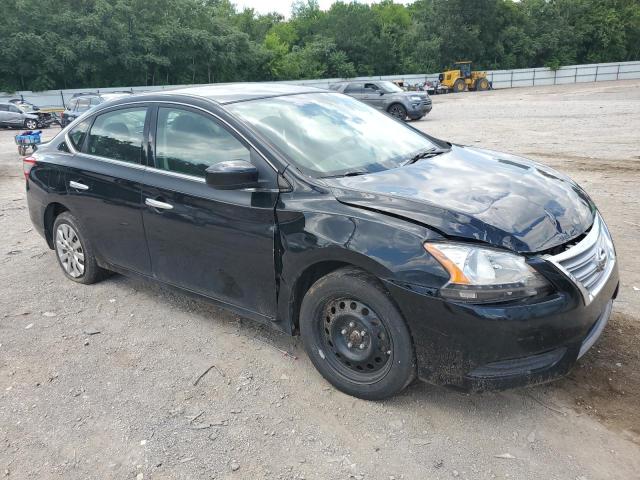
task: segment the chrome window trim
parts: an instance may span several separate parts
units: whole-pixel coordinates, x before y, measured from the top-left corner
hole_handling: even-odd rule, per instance
[[[146,170],[147,168],[145,165],[128,162],[123,161],[109,158],[90,154],[81,152],[75,153],[84,157],[87,157],[91,159],[113,164],[122,166],[129,167],[139,170]]]
[[[214,117],[224,125],[234,132],[255,151],[277,174],[278,170],[254,144],[249,140],[241,132],[215,113],[201,107],[182,102],[166,100],[140,100],[124,103],[112,106],[115,108],[124,107],[129,105],[150,104],[167,104],[178,105],[199,110]],[[74,154],[81,154],[86,155],[98,160],[113,160],[103,157],[99,157],[79,152],[72,145],[68,136],[70,129],[65,132],[65,139],[68,145]],[[188,180],[204,181],[203,178],[178,173],[178,172],[169,172],[172,174],[177,174]],[[155,171],[168,172],[170,171],[149,167]],[[191,96],[195,99],[207,100],[205,97]],[[121,163],[132,166],[137,165],[125,162]],[[116,163],[121,161],[114,160]]]

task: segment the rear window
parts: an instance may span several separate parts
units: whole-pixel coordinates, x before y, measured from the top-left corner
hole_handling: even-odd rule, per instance
[[[138,107],[111,111],[97,116],[90,130],[87,147],[87,153],[94,155],[131,163],[141,163],[143,135],[147,109],[143,107]]]

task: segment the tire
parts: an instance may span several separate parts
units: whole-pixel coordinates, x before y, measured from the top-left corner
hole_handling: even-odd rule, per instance
[[[38,123],[36,120],[32,119],[26,119],[24,123],[24,127],[28,130],[36,130],[38,127]]]
[[[367,400],[381,400],[397,394],[412,382],[417,372],[413,345],[408,328],[400,312],[377,280],[361,270],[353,268],[344,268],[333,272],[318,280],[308,291],[303,300],[300,312],[300,326],[301,336],[305,349],[313,364],[323,377],[337,389],[349,395]]]
[[[106,271],[100,268],[96,261],[93,248],[89,239],[84,232],[77,219],[68,212],[62,212],[55,220],[53,227],[53,240],[56,257],[61,268],[66,277],[75,282],[85,284],[93,284],[104,278]]]
[[[466,83],[463,79],[459,78],[454,83],[453,88],[453,92],[455,93],[459,93],[464,91],[466,87]]]
[[[390,114],[394,117],[400,120],[405,120],[407,116],[407,110],[402,104],[396,103],[390,106],[387,111]]]
[[[476,81],[476,91],[485,91],[489,90],[490,86],[489,82],[486,78],[482,78]]]

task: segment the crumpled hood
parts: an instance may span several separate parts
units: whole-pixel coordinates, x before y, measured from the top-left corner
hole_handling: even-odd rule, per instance
[[[519,252],[540,252],[562,244],[582,234],[592,225],[595,207],[584,191],[569,178],[551,169],[521,157],[477,148],[453,146],[450,151],[405,167],[354,177],[344,177],[327,180],[337,200],[344,203],[376,210],[407,218],[438,230],[447,236],[477,240]]]

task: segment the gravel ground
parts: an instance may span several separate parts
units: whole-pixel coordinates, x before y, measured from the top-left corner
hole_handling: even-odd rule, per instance
[[[357,400],[332,389],[308,362],[298,339],[282,336],[202,301],[151,283],[115,276],[95,286],[80,286],[64,279],[51,252],[33,229],[27,215],[21,165],[13,141],[14,131],[0,130],[0,306],[0,474],[8,478],[121,479],[350,479],[439,479],[532,478],[581,480],[640,478],[640,353],[640,264],[637,238],[640,228],[640,209],[636,198],[640,167],[640,81],[529,88],[434,97],[434,112],[414,125],[444,139],[526,155],[569,173],[592,194],[608,222],[617,243],[622,277],[620,296],[603,338],[567,378],[548,385],[502,392],[469,395],[418,383],[396,398],[376,403]],[[46,130],[47,138],[58,130]]]

